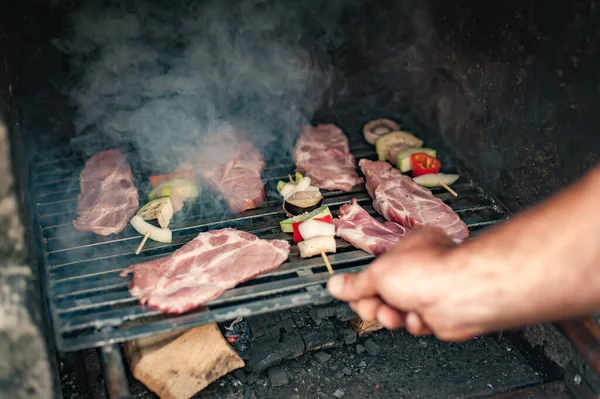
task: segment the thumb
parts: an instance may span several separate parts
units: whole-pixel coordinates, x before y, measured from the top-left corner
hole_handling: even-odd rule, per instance
[[[328,281],[327,286],[328,291],[333,297],[346,302],[355,301],[363,298],[367,298],[377,296],[377,284],[378,286],[376,271],[371,265],[362,271],[356,274],[340,274],[332,276]]]

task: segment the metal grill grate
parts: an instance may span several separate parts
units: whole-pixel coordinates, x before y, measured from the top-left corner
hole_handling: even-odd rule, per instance
[[[252,315],[305,305],[326,303],[331,300],[324,287],[328,274],[321,258],[299,259],[297,248],[293,246],[289,260],[275,271],[258,277],[226,292],[208,305],[208,310],[200,310],[181,315],[168,316],[139,305],[136,298],[131,297],[127,289],[128,280],[119,277],[119,272],[127,266],[167,255],[192,239],[200,232],[223,227],[240,228],[264,238],[291,239],[291,234],[280,233],[279,221],[285,218],[281,210],[281,200],[274,196],[268,197],[260,208],[235,215],[223,215],[218,209],[213,212],[194,213],[201,203],[191,205],[192,211],[184,218],[176,216],[171,225],[173,232],[173,243],[168,245],[149,241],[140,255],[133,254],[141,238],[129,225],[121,234],[105,237],[78,232],[72,226],[77,203],[78,177],[85,161],[76,157],[69,157],[34,163],[31,169],[32,192],[42,264],[46,280],[47,295],[58,346],[62,352],[100,346],[212,322],[219,322]],[[456,198],[442,189],[433,189],[434,194],[454,209],[474,233],[481,228],[506,219],[508,215],[505,209],[479,187],[457,165],[449,165],[446,171],[459,170],[462,177],[454,187],[460,195]],[[373,258],[370,254],[356,249],[342,240],[338,240],[338,253],[328,256],[335,271],[354,272],[360,270]],[[382,220],[372,207],[371,200],[363,186],[358,186],[351,192],[326,192],[324,202],[335,213],[340,206],[354,198],[371,214]],[[267,167],[263,173],[263,179],[271,190],[279,179],[284,179],[295,170],[292,164]],[[351,143],[351,149],[356,158],[375,158],[374,149],[362,140]],[[137,170],[133,160],[132,167]]]

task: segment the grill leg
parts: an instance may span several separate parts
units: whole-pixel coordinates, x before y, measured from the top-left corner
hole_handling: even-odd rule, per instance
[[[127,379],[125,373],[122,356],[119,348],[117,344],[102,346],[100,350],[107,390],[109,399],[123,399],[130,398]]]

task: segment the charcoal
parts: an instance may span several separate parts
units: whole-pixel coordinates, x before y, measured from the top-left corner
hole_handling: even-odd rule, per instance
[[[345,394],[344,390],[340,388],[333,393],[333,396],[339,399],[343,397]]]
[[[255,341],[250,352],[250,359],[245,366],[250,370],[256,373],[266,370],[266,369],[279,363],[284,359],[281,353],[271,345],[264,345]],[[269,340],[265,343],[269,344]]]
[[[272,318],[263,319],[253,317],[249,321],[251,327],[255,334],[255,339],[249,351],[249,359],[246,364],[246,368],[251,371],[258,373],[276,365],[285,359],[297,358],[305,352],[305,344],[303,338],[298,330],[295,326],[291,317],[284,320]],[[261,320],[265,322],[272,320],[278,320],[274,325],[257,325]]]
[[[341,372],[337,372],[335,375],[335,378],[339,380],[340,379],[344,377],[344,373],[340,371]]]
[[[293,329],[292,333],[288,334],[285,340],[278,345],[280,353],[286,358],[296,358],[302,355],[305,351],[305,344],[299,332]]]
[[[283,386],[287,384],[288,384],[289,380],[285,370],[279,367],[273,367],[268,370],[268,374],[269,382],[270,380],[272,386],[277,387]]]
[[[345,304],[339,304],[339,305],[324,307],[318,307],[312,308],[309,312],[310,316],[318,327],[324,319],[328,319],[334,317],[343,322],[348,321],[356,317],[356,314]]]
[[[377,356],[381,351],[382,350],[380,346],[373,341],[372,339],[368,339],[365,343],[365,348],[367,353],[371,356]]]
[[[344,367],[342,370],[342,371],[345,375],[350,376],[352,373],[351,369],[348,367]]]
[[[258,375],[254,373],[250,373],[247,378],[247,380],[248,384],[252,385],[253,384],[257,381],[258,377]]]
[[[359,344],[357,344],[356,347],[356,353],[359,355],[363,353],[364,351],[365,353],[365,347]]]
[[[346,345],[350,345],[354,344],[357,340],[357,334],[354,330],[350,329],[346,329],[348,330],[344,330],[344,343],[345,341]]]
[[[324,364],[331,359],[331,355],[330,355],[325,352],[319,351],[321,352],[318,352],[313,355],[318,362],[319,360],[319,363]]]
[[[335,327],[333,325],[330,321],[324,321],[320,328],[303,332],[302,336],[304,340],[305,346],[305,351],[310,351],[332,347],[336,345],[336,340],[337,336]]]
[[[242,369],[238,369],[233,372],[234,377],[236,377],[240,382],[245,383],[249,380],[248,379],[247,375]]]
[[[257,397],[253,389],[249,387],[245,387],[243,397],[242,399],[256,399]]]

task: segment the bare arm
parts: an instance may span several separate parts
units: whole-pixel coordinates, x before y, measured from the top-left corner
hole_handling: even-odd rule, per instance
[[[414,334],[434,333],[444,340],[463,340],[479,334],[538,322],[549,321],[585,315],[600,310],[600,209],[600,168],[589,173],[578,182],[551,199],[518,215],[511,220],[460,246],[456,246],[437,229],[420,229],[410,235],[391,251],[377,259],[364,271],[358,275],[333,276],[327,286],[333,296],[349,302],[362,318],[369,320],[376,318],[389,328],[397,328],[405,325]]]

